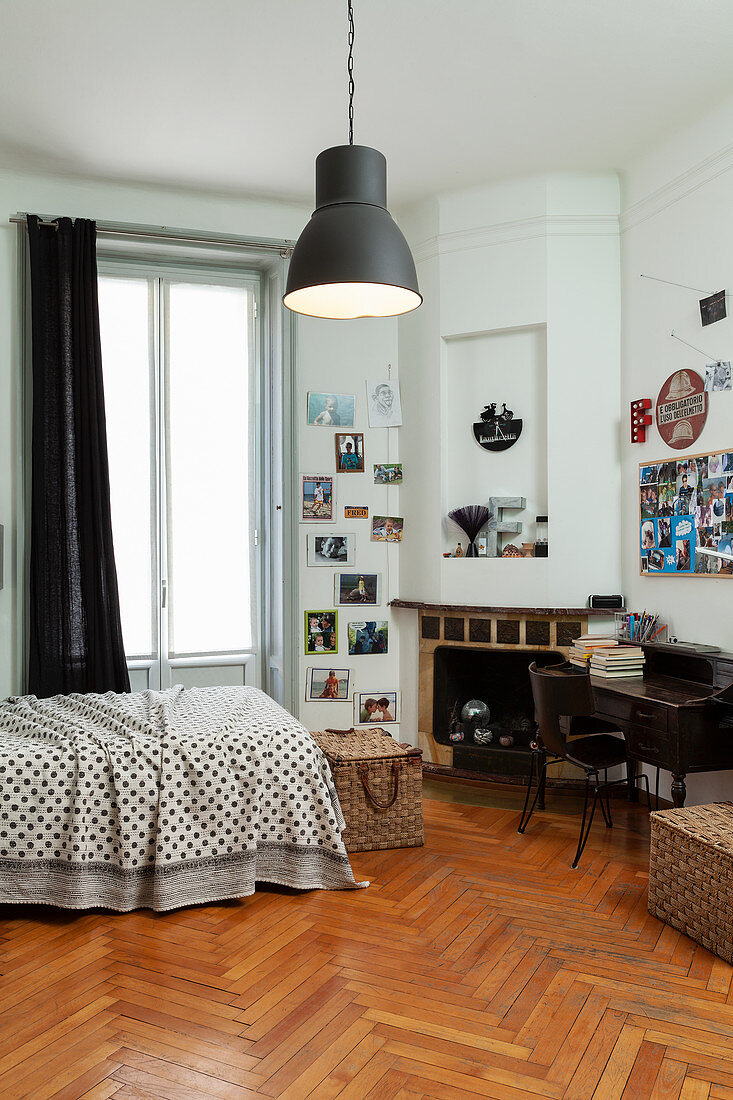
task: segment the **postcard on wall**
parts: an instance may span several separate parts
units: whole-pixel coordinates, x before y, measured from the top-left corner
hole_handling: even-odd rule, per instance
[[[346,506],[344,509],[344,519],[368,519],[369,514],[369,510],[367,506]]]
[[[320,521],[333,521],[334,514],[333,475],[302,475],[301,522]]]
[[[350,670],[343,668],[307,668],[306,673],[306,701],[348,701],[350,697]]]
[[[400,542],[402,538],[404,522],[403,518],[399,517],[372,516],[372,541],[389,542]]]
[[[379,725],[400,722],[400,691],[388,691],[384,692],[354,692],[354,725],[362,725],[374,723]]]
[[[354,423],[355,403],[355,395],[339,394],[312,391],[307,393],[307,424],[313,426],[336,427],[352,427]]]
[[[377,605],[381,603],[381,573],[336,573],[335,578],[335,602],[340,605],[347,604],[356,604]]]
[[[707,326],[720,320],[726,317],[726,290],[722,290],[699,300],[702,327]]]
[[[325,535],[307,534],[307,566],[325,566],[336,567],[353,565],[355,557],[355,534],[338,533]]]
[[[385,380],[367,381],[366,386],[369,426],[372,428],[398,426],[402,425],[402,415],[399,382],[395,380]]]
[[[334,654],[338,652],[338,641],[337,634],[338,612],[334,610],[320,611],[307,609],[304,613],[305,623],[305,654],[310,655],[322,653],[330,653]]]
[[[348,651],[349,655],[383,654],[388,652],[388,621],[376,621],[366,622],[348,622]]]
[[[398,484],[403,482],[403,470],[402,463],[384,463],[380,464],[374,464],[374,484]]]
[[[341,473],[364,472],[364,438],[363,433],[339,433],[335,434],[336,469]]]
[[[733,386],[731,371],[731,363],[728,361],[723,362],[719,362],[707,364],[705,370],[705,382],[704,387],[707,392],[731,390]]]

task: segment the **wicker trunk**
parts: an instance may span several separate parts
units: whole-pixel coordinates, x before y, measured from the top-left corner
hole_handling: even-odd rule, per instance
[[[729,963],[733,963],[733,803],[727,802],[688,808],[679,808],[651,814],[651,847],[649,893],[649,911],[661,920],[684,933]]]
[[[384,730],[378,727],[369,729],[331,730],[311,733],[328,759],[347,827],[342,836],[348,853],[418,846],[424,844],[422,805],[422,751],[397,742]]]

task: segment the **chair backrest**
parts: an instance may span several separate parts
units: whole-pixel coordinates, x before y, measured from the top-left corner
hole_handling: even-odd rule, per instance
[[[586,673],[570,671],[560,666],[551,666],[539,669],[533,661],[529,667],[530,678],[540,736],[545,747],[554,754],[563,757],[567,755],[566,739],[559,721],[560,716],[583,716],[592,715],[595,709],[590,678]]]

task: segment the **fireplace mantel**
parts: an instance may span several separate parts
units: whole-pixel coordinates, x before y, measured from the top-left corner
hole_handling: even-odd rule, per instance
[[[416,601],[393,599],[388,606],[416,610],[436,614],[458,614],[491,615],[497,614],[542,616],[551,617],[594,617],[613,618],[615,610],[625,609],[597,609],[585,607],[579,608],[546,608],[491,606],[478,606],[447,604],[439,604]]]

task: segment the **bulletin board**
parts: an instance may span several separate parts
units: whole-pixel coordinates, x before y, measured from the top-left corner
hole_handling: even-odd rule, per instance
[[[733,554],[733,450],[726,452],[694,455],[639,466],[639,535],[640,573],[645,576],[733,576],[733,562],[715,554]]]

